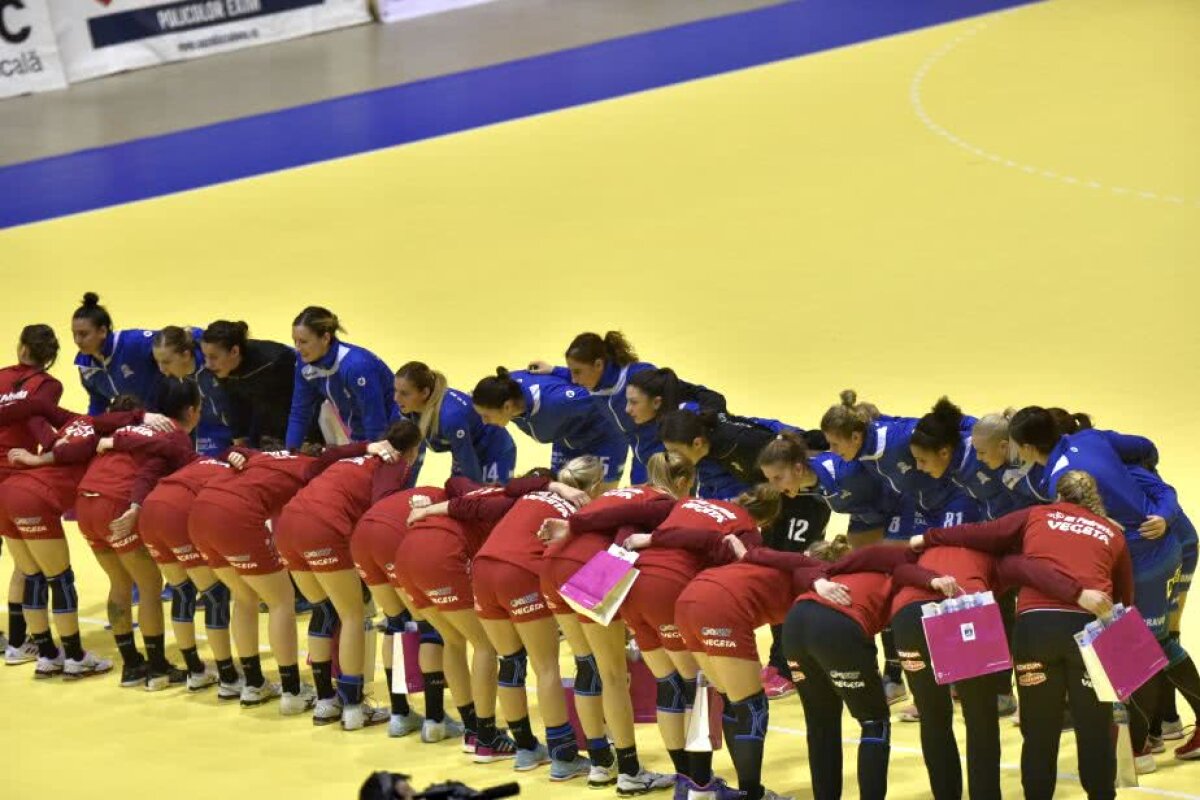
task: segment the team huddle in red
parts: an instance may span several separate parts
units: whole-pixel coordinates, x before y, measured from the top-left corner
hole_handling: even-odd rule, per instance
[[[954,685],[967,729],[966,782],[954,733],[952,688],[936,683],[921,623],[923,605],[963,594],[1018,592],[1012,646],[1021,710],[1068,705],[1074,718],[1082,781],[1090,798],[1113,798],[1117,759],[1110,736],[1112,708],[1092,694],[1072,636],[1089,621],[1133,600],[1133,571],[1121,528],[1109,519],[1092,476],[1077,469],[1059,478],[1054,500],[986,522],[929,529],[906,542],[851,547],[844,535],[790,553],[765,545],[764,536],[787,497],[764,482],[731,499],[693,497],[698,464],[671,448],[645,459],[643,483],[613,489],[606,459],[587,453],[506,481],[485,484],[460,475],[433,487],[415,480],[430,433],[403,414],[373,440],[299,451],[254,448],[240,441],[212,456],[197,455],[194,437],[206,399],[194,379],[167,380],[149,409],[125,396],[101,414],[78,414],[59,407],[62,386],[46,371],[58,347],[48,326],[28,326],[20,338],[20,364],[0,371],[0,527],[16,566],[10,586],[7,664],[34,662],[34,678],[74,680],[114,671],[113,661],[82,648],[72,558],[61,519],[69,513],[110,580],[108,607],[122,687],[205,689],[249,709],[278,699],[280,712],[351,730],[381,724],[396,738],[416,733],[426,744],[452,740],[477,764],[511,759],[520,772],[548,765],[551,782],[579,778],[627,797],[672,788],[678,798],[780,798],[761,774],[770,713],[756,631],[781,625],[781,644],[804,708],[813,796],[824,799],[842,796],[843,709],[858,722],[857,784],[862,798],[884,798],[890,757],[890,701],[880,680],[875,638],[889,628],[919,712],[922,748],[934,798],[1000,798],[999,678],[990,674]],[[638,553],[637,576],[610,625],[574,610],[559,591],[583,566],[614,544]],[[657,680],[657,724],[673,769],[653,773],[638,760],[628,669],[632,649]],[[1059,727],[1023,721],[1022,779],[1027,796],[1048,799],[1055,789]],[[366,696],[364,656],[369,600],[383,613],[389,702],[378,707]],[[736,776],[728,781],[714,775],[712,749],[693,742],[691,709],[710,690]],[[417,632],[425,713],[415,712],[393,658],[393,638]],[[307,676],[300,673],[296,590],[310,603]],[[261,607],[279,680],[265,676],[258,656]],[[543,731],[534,732],[525,689],[532,667]],[[794,467],[809,468],[805,441],[783,433]],[[201,605],[211,665],[198,650],[195,618]],[[564,641],[575,661],[566,692],[558,658]],[[170,663],[165,644],[167,612],[183,667]],[[143,649],[133,639],[134,588]]]

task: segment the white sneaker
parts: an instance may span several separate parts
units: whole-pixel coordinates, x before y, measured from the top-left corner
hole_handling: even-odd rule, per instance
[[[918,709],[914,705],[906,707],[900,711],[899,716],[900,721],[903,722],[916,723],[920,721],[920,714]]]
[[[280,697],[280,713],[284,716],[300,715],[312,709],[316,702],[316,693],[314,687],[302,683],[299,694],[282,693]]]
[[[391,715],[389,709],[375,705],[370,701],[364,698],[361,703],[343,706],[341,717],[342,729],[346,731],[358,730],[363,728],[388,722]]]
[[[10,644],[5,646],[4,651],[4,658],[6,666],[17,666],[37,660],[38,656],[38,648],[29,638],[19,647],[15,647]]]
[[[1149,774],[1155,772],[1157,768],[1156,762],[1152,753],[1146,753],[1142,755],[1135,755],[1135,770],[1137,775]]]
[[[1161,738],[1167,741],[1184,739],[1182,719],[1177,719],[1172,721],[1163,721],[1161,727]],[[33,651],[36,653],[36,646]],[[28,646],[29,642],[25,644]]]
[[[229,683],[218,681],[217,699],[220,701],[231,701],[240,700],[242,691],[244,687],[244,679],[240,675],[235,682]]]
[[[589,769],[587,784],[589,788],[594,789],[603,788],[615,784],[618,779],[616,762],[609,766],[604,766],[593,764]]]
[[[112,670],[113,666],[112,661],[98,658],[92,652],[85,652],[83,659],[77,660],[68,658],[64,660],[63,671],[64,680],[76,680],[96,675],[104,674]]]
[[[332,698],[317,699],[313,708],[313,724],[319,726],[328,725],[340,721],[342,716],[342,703],[339,697],[335,694]]]
[[[643,768],[636,776],[630,776],[622,773],[618,775],[616,792],[618,796],[633,796],[645,794],[649,792],[669,789],[673,789],[676,783],[675,776],[647,771]]]
[[[907,699],[908,693],[902,682],[895,682],[885,677],[883,681],[883,686],[884,692],[888,705],[893,705]]]
[[[51,659],[46,657],[38,656],[36,663],[33,677],[36,679],[47,679],[52,678],[63,673],[65,657],[61,647],[57,656]]]
[[[197,692],[202,691],[219,683],[219,676],[214,667],[206,667],[204,672],[196,673],[188,672],[186,680],[187,688],[189,692]]]
[[[420,714],[410,710],[409,715],[403,715],[391,714],[388,726],[388,735],[392,738],[400,738],[410,735],[423,729],[424,718]]]
[[[265,681],[262,685],[257,687],[249,686],[243,686],[240,695],[240,705],[244,708],[253,708],[280,697],[282,693],[280,685],[269,681]]]
[[[426,718],[422,724],[421,731],[421,741],[425,743],[437,743],[447,739],[461,737],[464,732],[461,723],[446,715],[442,721],[436,721]],[[473,747],[470,753],[474,752]]]
[[[187,683],[190,676],[185,670],[173,666],[165,673],[156,673],[152,674],[148,673],[144,683],[146,691],[154,692],[164,690],[174,686],[182,685]]]

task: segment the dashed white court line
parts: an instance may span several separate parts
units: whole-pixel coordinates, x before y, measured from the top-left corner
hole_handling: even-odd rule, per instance
[[[1142,200],[1165,202],[1175,205],[1193,205],[1200,208],[1200,200],[1192,200],[1176,195],[1118,186],[1112,186],[1091,178],[1082,178],[1026,163],[986,150],[956,134],[935,120],[924,105],[922,93],[925,80],[933,67],[950,53],[979,34],[988,27],[988,22],[980,21],[956,36],[931,53],[917,69],[910,83],[909,100],[915,114],[927,129],[952,144],[978,157],[1005,167],[1065,184]]]
[[[1200,795],[1178,791],[1139,786],[1126,789],[1121,791],[1134,791],[1161,797],[1178,798],[1182,800],[1200,800]],[[769,726],[770,731],[791,735],[802,736],[806,735],[806,730],[779,726]],[[921,755],[922,751],[918,748],[907,747],[893,744],[890,750],[907,754]],[[1078,783],[1079,779],[1076,774],[1059,772],[1057,776],[1060,780],[1068,780]],[[1020,766],[1015,764],[1001,763],[1001,769],[1009,771],[1020,771]],[[852,738],[844,738],[842,743],[857,745],[860,740]]]

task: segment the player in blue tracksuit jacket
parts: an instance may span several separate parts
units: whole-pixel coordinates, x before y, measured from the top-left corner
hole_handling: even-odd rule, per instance
[[[344,331],[336,315],[323,307],[309,306],[293,322],[293,337],[298,357],[295,386],[285,443],[290,450],[299,447],[320,411],[322,403],[328,400],[336,410],[352,441],[370,441],[380,438],[389,424],[400,416],[394,398],[393,373],[380,358],[364,348],[341,341],[336,334]]]
[[[104,412],[115,397],[122,394],[136,396],[147,408],[153,408],[157,398],[160,376],[152,352],[154,330],[136,329],[114,330],[111,317],[94,292],[84,294],[83,303],[73,314],[72,323],[73,338],[79,350],[74,362],[79,370],[81,382],[89,397],[87,413],[93,416]]]
[[[568,380],[588,390],[626,438],[633,454],[630,483],[638,485],[646,482],[646,463],[653,454],[663,450],[654,421],[660,407],[664,410],[687,407],[722,412],[726,410],[724,397],[704,387],[680,381],[670,369],[657,369],[653,364],[639,361],[631,343],[618,331],[609,331],[602,337],[595,333],[582,333],[573,339],[565,354],[566,366],[553,367],[543,362],[532,363],[530,371],[540,374],[549,373]],[[659,398],[659,405],[638,395],[639,391],[651,398]]]
[[[498,368],[496,375],[481,379],[472,393],[473,405],[485,423],[503,427],[511,422],[537,442],[552,444],[551,467],[556,471],[573,458],[584,455],[595,455],[605,464],[605,488],[616,487],[623,473],[627,449],[626,440],[613,422],[598,406],[585,389],[558,376]]]
[[[197,452],[208,455],[220,453],[233,445],[233,435],[230,423],[230,410],[228,398],[213,372],[206,368],[200,344],[203,329],[168,326],[154,335],[152,353],[161,374],[169,377],[194,380],[201,391],[201,418],[194,432]]]
[[[417,423],[428,447],[435,452],[450,452],[452,457],[451,475],[466,477],[481,483],[506,483],[512,478],[516,461],[516,446],[507,430],[483,422],[466,394],[448,387],[445,376],[420,361],[405,363],[395,374],[395,398],[401,412]]]

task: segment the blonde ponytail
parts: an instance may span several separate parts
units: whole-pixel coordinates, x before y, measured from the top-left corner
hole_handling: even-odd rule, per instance
[[[696,474],[694,465],[691,461],[677,453],[672,453],[664,451],[653,455],[647,462],[647,483],[656,488],[666,491],[675,497],[677,491],[676,487],[680,484],[686,482],[689,486],[694,483]]]
[[[1070,503],[1084,507],[1099,517],[1107,517],[1107,512],[1100,494],[1096,481],[1089,473],[1079,470],[1073,470],[1065,473],[1059,480],[1057,486],[1057,500]]]
[[[833,539],[816,541],[806,549],[806,554],[815,559],[828,562],[836,561],[850,552],[851,548],[846,534],[838,534]]]
[[[593,455],[587,455],[570,459],[559,471],[557,477],[558,481],[591,494],[603,482],[605,475],[604,465],[600,458]]]

